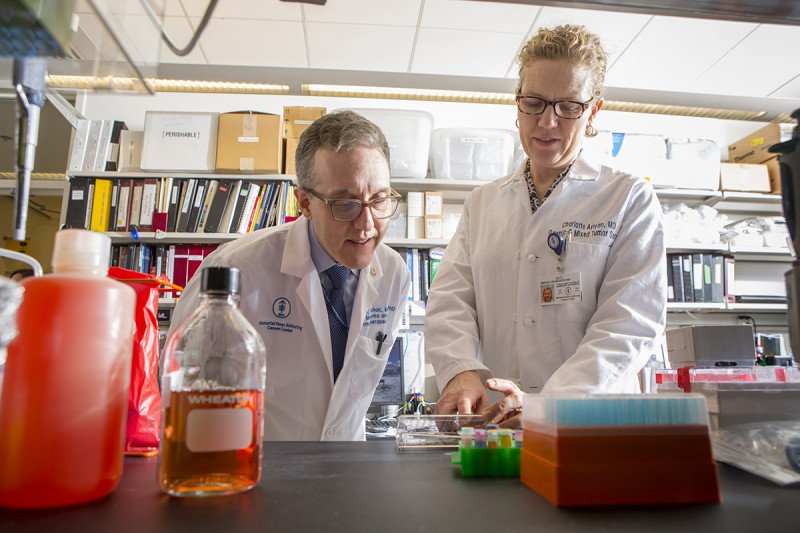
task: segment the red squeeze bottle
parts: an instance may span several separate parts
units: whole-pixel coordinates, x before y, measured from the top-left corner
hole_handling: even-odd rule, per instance
[[[21,281],[24,292],[17,316],[18,335],[9,345],[0,400],[0,506],[15,508],[39,508],[71,505],[102,498],[113,490],[121,476],[134,329],[135,291],[124,284],[106,277],[111,240],[101,233],[69,229],[56,233],[53,257],[54,273]]]

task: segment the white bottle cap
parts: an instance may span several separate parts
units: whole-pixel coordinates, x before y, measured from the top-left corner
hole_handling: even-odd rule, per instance
[[[79,229],[67,229],[56,232],[53,252],[52,263],[55,272],[80,272],[89,274],[106,276],[108,270],[111,241],[109,237],[101,233]]]

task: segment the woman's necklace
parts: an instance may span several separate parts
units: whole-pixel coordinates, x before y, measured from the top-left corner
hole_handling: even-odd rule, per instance
[[[532,211],[532,214],[536,212],[568,173],[571,168],[572,164],[568,165],[556,178],[545,193],[541,201],[539,200],[537,192],[534,185],[530,170],[530,160],[528,160],[525,167],[524,176],[528,189]]]

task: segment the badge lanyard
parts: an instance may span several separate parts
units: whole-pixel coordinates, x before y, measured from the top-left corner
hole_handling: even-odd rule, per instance
[[[563,267],[564,259],[567,253],[568,245],[571,241],[572,237],[572,230],[568,230],[566,238],[563,237],[558,233],[553,232],[548,235],[547,240],[548,245],[558,256],[556,269],[559,274],[563,272]]]

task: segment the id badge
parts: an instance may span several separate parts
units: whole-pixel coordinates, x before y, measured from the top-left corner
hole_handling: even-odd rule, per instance
[[[551,305],[575,302],[580,302],[582,299],[582,290],[581,285],[580,272],[573,272],[559,275],[553,279],[541,281],[539,290],[540,302],[543,305]]]

